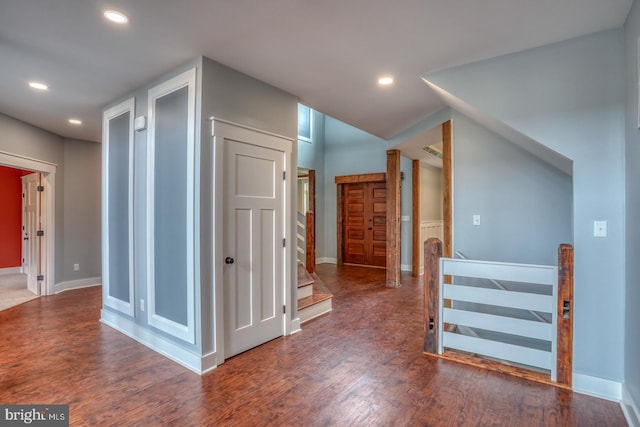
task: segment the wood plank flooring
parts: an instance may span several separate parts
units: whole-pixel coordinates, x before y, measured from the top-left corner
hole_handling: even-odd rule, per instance
[[[0,312],[0,403],[69,403],[71,426],[220,426],[600,426],[626,426],[619,404],[435,358],[422,355],[422,288],[420,278],[403,277],[402,288],[385,288],[385,270],[319,264],[316,270],[335,297],[333,312],[305,324],[301,333],[278,339],[230,359],[202,378],[99,322],[100,287],[82,289],[40,299]]]

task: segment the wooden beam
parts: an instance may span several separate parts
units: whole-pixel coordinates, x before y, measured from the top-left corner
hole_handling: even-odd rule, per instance
[[[453,201],[452,194],[453,190],[452,183],[452,138],[451,119],[442,124],[442,144],[443,142],[442,177],[443,207],[443,257],[449,258],[453,258],[453,235],[452,231],[453,227]],[[450,284],[453,278],[449,275],[445,275],[443,279],[446,284]],[[449,309],[452,305],[451,300],[445,300],[443,305]]]
[[[438,330],[439,314],[439,261],[442,255],[442,242],[436,238],[429,238],[424,244],[424,338],[424,353],[438,354],[438,344],[439,334]]]
[[[573,287],[574,253],[573,248],[570,244],[560,244],[558,251],[558,293],[557,316],[557,362],[556,381],[561,384],[571,387],[572,381],[572,359],[573,337],[573,314],[574,310]]]
[[[386,248],[386,287],[396,287],[400,286],[400,263],[401,259],[400,230],[400,203],[401,199],[400,186],[401,181],[400,158],[400,150],[387,150],[387,170],[386,177],[387,201],[386,224],[387,243]]]
[[[385,173],[371,173],[367,174],[363,174],[340,176],[335,176],[335,183],[338,184],[362,183],[365,182],[383,182],[386,180]]]
[[[452,214],[453,208],[452,189],[452,144],[451,121],[449,120],[442,124],[443,159],[442,160],[443,165],[442,172],[443,206],[443,256],[449,258],[453,256],[452,249],[453,245],[452,238]]]
[[[412,276],[417,277],[420,272],[420,250],[422,244],[420,236],[420,219],[421,215],[420,210],[420,160],[413,160],[412,163]]]

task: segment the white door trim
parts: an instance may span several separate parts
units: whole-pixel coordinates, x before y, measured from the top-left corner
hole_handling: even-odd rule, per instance
[[[57,166],[56,164],[6,152],[0,152],[0,165],[42,173],[42,179],[44,190],[42,201],[42,208],[43,214],[41,218],[44,235],[42,238],[41,274],[45,276],[41,285],[41,295],[51,295],[54,293],[55,273],[55,177]]]
[[[292,248],[295,242],[290,233],[290,225],[293,219],[291,212],[293,204],[290,180],[296,176],[294,166],[292,162],[292,152],[294,139],[216,118],[211,117],[212,127],[211,131],[213,147],[213,158],[214,172],[212,192],[211,196],[214,203],[213,214],[213,225],[211,239],[214,243],[213,248],[212,276],[214,281],[215,319],[215,352],[217,356],[217,364],[223,364],[225,355],[224,302],[224,285],[223,269],[224,251],[222,237],[224,226],[224,209],[220,195],[224,194],[224,139],[230,139],[241,141],[247,141],[251,135],[257,132],[272,137],[267,145],[255,145],[278,150],[284,153],[283,167],[286,175],[284,197],[283,231],[286,244],[283,260],[283,304],[286,308],[286,313],[283,319],[283,335],[291,335],[291,318],[293,310],[291,303],[291,266],[293,253]]]

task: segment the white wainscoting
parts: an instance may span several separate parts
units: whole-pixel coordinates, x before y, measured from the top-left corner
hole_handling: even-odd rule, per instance
[[[420,258],[419,262],[420,268],[419,273],[420,275],[424,274],[424,242],[429,238],[434,237],[439,239],[443,241],[443,220],[426,220],[420,222]]]

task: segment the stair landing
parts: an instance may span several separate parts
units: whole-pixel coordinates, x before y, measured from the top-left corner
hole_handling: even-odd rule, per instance
[[[320,278],[314,273],[309,274],[303,265],[299,263],[298,268],[298,313],[301,323],[308,321],[324,314],[329,313],[332,309],[332,301],[333,295],[324,284]]]

